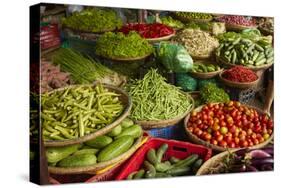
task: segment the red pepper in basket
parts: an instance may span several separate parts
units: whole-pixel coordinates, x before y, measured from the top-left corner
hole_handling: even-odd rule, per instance
[[[258,79],[258,75],[257,77],[256,73],[249,69],[242,66],[236,66],[232,68],[225,71],[222,76],[226,79],[235,82],[252,82]]]

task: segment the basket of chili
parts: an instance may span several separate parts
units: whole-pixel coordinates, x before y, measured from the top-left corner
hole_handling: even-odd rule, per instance
[[[255,87],[258,83],[259,82],[259,78],[257,74],[251,70],[242,66],[236,66],[232,68],[231,68],[220,73],[219,76],[220,80],[226,85],[231,87],[238,88],[242,89],[251,88]]]

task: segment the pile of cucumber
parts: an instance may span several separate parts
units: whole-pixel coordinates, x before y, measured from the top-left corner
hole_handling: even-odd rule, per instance
[[[162,159],[164,155],[168,148],[168,144],[162,144],[157,150],[153,149],[149,150],[146,155],[146,159],[143,164],[140,170],[130,173],[127,178],[128,180],[131,179],[154,178],[160,178],[177,176],[190,175],[195,174],[204,161],[198,157],[200,156],[196,154],[193,154],[184,159],[179,159],[175,157],[172,157],[165,161]]]
[[[124,119],[121,123],[110,132],[105,135],[100,136],[92,140],[86,142],[82,144],[77,144],[68,146],[60,147],[50,147],[46,149],[46,154],[49,167],[50,166],[65,167],[82,167],[96,164],[97,163],[108,161],[113,159],[124,153],[130,149],[134,143],[136,139],[140,137],[143,133],[141,126],[136,124],[130,119]]]
[[[218,57],[225,62],[238,65],[251,66],[261,66],[267,64],[272,64],[274,60],[274,51],[271,45],[265,44],[261,42],[253,42],[252,40],[239,37],[237,38],[225,38],[224,40],[217,49],[216,52],[216,56]]]
[[[192,72],[199,73],[206,73],[218,71],[221,69],[219,65],[216,65],[208,63],[207,64],[203,63],[194,63],[193,65]]]

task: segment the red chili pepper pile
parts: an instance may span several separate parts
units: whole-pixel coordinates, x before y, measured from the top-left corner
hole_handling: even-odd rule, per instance
[[[256,73],[249,69],[242,66],[236,66],[232,68],[225,71],[222,76],[226,79],[235,82],[252,82],[258,79],[258,75],[257,77]]]
[[[149,24],[139,23],[131,23],[124,26],[119,30],[125,34],[127,34],[131,31],[135,31],[139,33],[142,37],[147,38],[157,38],[166,36],[170,35],[174,33],[174,31],[171,27],[158,23]]]
[[[223,22],[230,24],[240,25],[247,26],[255,26],[256,24],[254,19],[249,19],[243,16],[223,16],[218,18],[218,21]]]

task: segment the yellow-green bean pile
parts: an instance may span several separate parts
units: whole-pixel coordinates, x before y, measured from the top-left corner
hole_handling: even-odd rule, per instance
[[[90,86],[79,86],[72,88],[68,88],[62,91],[57,91],[53,93],[47,93],[42,96],[42,106],[41,117],[43,128],[43,135],[45,140],[57,140],[72,139],[84,136],[84,135],[93,133],[111,123],[122,113],[124,107],[118,97],[120,95],[106,89],[100,84],[94,87]]]
[[[137,80],[130,84],[127,88],[132,98],[133,105],[131,114],[131,118],[135,120],[165,120],[175,118],[181,115],[193,106],[191,102],[184,93],[182,93],[178,87],[166,83],[166,79],[159,74],[158,74],[156,69],[151,69],[144,77],[142,80]]]

